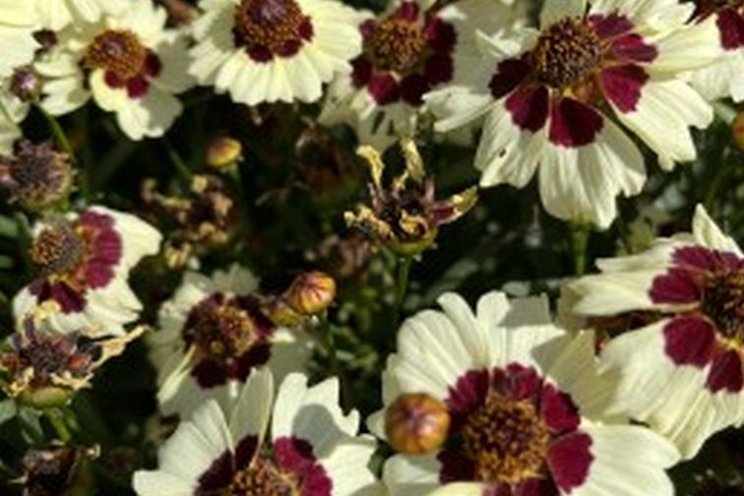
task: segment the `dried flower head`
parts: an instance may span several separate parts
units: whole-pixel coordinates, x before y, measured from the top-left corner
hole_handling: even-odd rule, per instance
[[[385,166],[378,151],[368,145],[360,147],[357,153],[366,160],[371,170],[372,182],[369,187],[371,198],[371,206],[359,206],[357,213],[347,212],[345,216],[348,225],[357,226],[372,233],[377,239],[397,253],[407,255],[415,255],[432,246],[435,240],[440,226],[454,221],[473,207],[477,199],[476,188],[471,188],[444,201],[435,200],[435,185],[433,179],[426,177],[423,163],[414,142],[408,138],[400,141],[407,169],[386,188],[382,183],[382,178]]]
[[[58,496],[71,494],[73,489],[80,474],[81,465],[88,460],[97,458],[101,452],[97,446],[89,448],[62,447],[45,449],[29,449],[25,454],[20,462],[22,475],[17,482],[23,486],[23,496]]]
[[[145,180],[142,187],[141,196],[150,209],[153,219],[173,225],[165,246],[166,260],[171,267],[182,267],[199,249],[222,245],[231,238],[234,215],[234,201],[229,190],[221,179],[213,175],[193,175],[189,191],[184,195],[164,195],[156,190],[157,184],[154,179]]]
[[[421,393],[401,394],[388,408],[385,415],[385,433],[388,441],[395,450],[407,454],[426,454],[438,449],[446,441],[450,423],[450,417],[446,405],[441,401],[427,394]]]
[[[370,242],[360,232],[353,232],[343,238],[336,234],[332,234],[322,240],[320,244],[306,253],[306,259],[317,264],[337,279],[352,277],[362,271],[369,261],[373,253],[373,248]]]
[[[85,330],[64,334],[53,333],[45,326],[45,322],[60,310],[57,304],[51,302],[41,306],[33,313],[25,317],[22,328],[8,340],[8,346],[0,352],[0,371],[4,372],[5,380],[1,387],[9,396],[39,408],[44,408],[66,403],[74,392],[89,385],[94,371],[110,358],[121,354],[129,342],[137,338],[144,332],[144,328],[140,327],[122,337],[98,339],[89,337],[91,333]]]
[[[23,208],[34,211],[42,210],[66,200],[72,188],[73,176],[73,170],[67,154],[56,151],[50,141],[34,144],[24,139],[19,144],[13,156],[0,156],[0,184],[4,185],[10,192],[12,201],[17,201]]]
[[[316,125],[312,125],[302,132],[295,145],[295,153],[296,159],[295,166],[301,186],[311,192],[315,200],[329,203],[346,201],[350,195],[357,191],[360,178],[353,155],[346,147],[342,146],[333,139],[328,131]]]

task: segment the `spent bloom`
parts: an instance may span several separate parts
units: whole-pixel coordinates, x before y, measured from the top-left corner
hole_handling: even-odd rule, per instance
[[[29,256],[37,270],[37,277],[16,295],[13,302],[14,313],[18,321],[43,302],[54,301],[60,308],[49,316],[49,325],[61,332],[72,332],[81,328],[91,329],[101,334],[122,334],[124,325],[137,319],[142,306],[127,283],[128,274],[143,257],[157,253],[160,245],[161,235],[152,227],[135,216],[94,205],[79,213],[71,213],[63,217],[53,217],[38,222],[34,227]]]
[[[680,75],[713,62],[717,56],[715,24],[708,20],[693,24],[685,24],[695,6],[666,0],[638,2],[627,0],[599,0],[591,2],[549,0],[544,6],[540,31],[524,28],[509,36],[480,37],[484,59],[467,83],[453,85],[433,93],[428,100],[439,119],[435,128],[445,132],[484,117],[483,131],[475,158],[475,167],[482,171],[481,186],[492,186],[505,183],[521,188],[527,184],[539,168],[539,191],[546,210],[559,218],[607,227],[616,216],[615,197],[621,193],[627,197],[641,192],[646,176],[642,155],[624,128],[632,132],[657,154],[662,169],[670,170],[676,162],[693,160],[696,154],[689,127],[705,128],[712,120],[712,109]]]
[[[353,72],[338,76],[331,86],[319,121],[324,124],[347,123],[355,128],[360,142],[382,149],[392,144],[401,136],[414,136],[419,117],[426,112],[423,96],[430,91],[459,79],[480,62],[473,34],[477,29],[492,34],[513,21],[514,16],[509,8],[494,0],[466,0],[450,3],[443,7],[438,3],[406,0],[402,2],[392,2],[389,9],[375,18],[369,18],[360,23],[359,29],[363,37],[363,52],[351,61]]]
[[[68,156],[64,153],[56,151],[50,141],[37,144],[24,140],[19,143],[15,152],[12,156],[6,156],[0,155],[0,184],[10,192],[10,201],[17,202],[27,210],[38,211],[63,202],[67,199],[72,188],[73,178],[73,169]]]
[[[596,496],[611,494],[672,496],[673,486],[663,470],[676,462],[678,451],[662,437],[642,426],[611,422],[602,414],[613,384],[599,376],[594,351],[594,336],[590,331],[570,336],[551,324],[547,302],[543,297],[508,301],[503,293],[491,292],[479,299],[475,314],[460,296],[448,292],[438,300],[444,311],[425,310],[405,321],[399,333],[397,352],[389,357],[383,376],[384,412],[372,415],[368,423],[372,431],[382,436],[382,420],[402,395],[425,394],[445,404],[451,425],[440,448],[425,454],[397,454],[386,461],[382,476],[391,496],[426,495],[440,488],[436,494],[491,496],[553,495]]]
[[[145,328],[139,328],[121,337],[116,337],[96,339],[89,335],[89,329],[82,329],[64,334],[60,334],[47,327],[47,319],[56,311],[54,303],[40,308],[25,316],[18,331],[8,338],[6,347],[0,351],[0,369],[4,374],[4,382],[2,388],[8,396],[15,398],[22,402],[42,408],[66,403],[74,392],[82,388],[89,387],[94,371],[109,359],[122,353],[128,343],[142,334]]]
[[[224,414],[215,401],[209,400],[198,409],[189,422],[183,422],[160,450],[158,470],[136,472],[132,481],[138,496],[163,496],[164,492],[181,495],[267,496],[297,494],[319,496],[374,496],[375,478],[366,466],[375,449],[375,443],[370,437],[358,435],[359,415],[355,410],[345,416],[338,404],[339,385],[337,379],[329,379],[309,388],[306,379],[302,374],[292,374],[282,382],[275,399],[272,374],[264,369],[253,374],[243,388],[233,408]]]
[[[45,86],[43,103],[49,112],[57,115],[67,113],[83,105],[92,97],[96,104],[104,110],[115,113],[120,128],[130,139],[140,140],[146,137],[161,137],[182,111],[182,105],[175,95],[184,91],[193,84],[186,72],[187,57],[185,36],[180,32],[165,27],[167,15],[163,8],[155,6],[150,0],[131,3],[127,10],[118,15],[106,15],[97,23],[76,25],[76,29],[69,29],[59,34],[59,44],[50,60],[37,66],[43,73],[56,75]]]
[[[21,476],[16,482],[23,487],[23,496],[71,496],[75,494],[79,484],[85,478],[80,476],[87,462],[98,457],[101,450],[97,447],[88,448],[63,446],[41,449],[31,448],[25,453],[20,462]]]
[[[197,43],[191,51],[193,60],[188,70],[202,84],[214,86],[217,92],[229,92],[233,101],[250,105],[266,102],[314,101],[320,98],[323,83],[330,81],[336,73],[351,71],[348,61],[361,51],[361,36],[355,28],[360,14],[338,1],[314,0],[203,0],[199,3],[204,12],[193,24],[193,34]]]
[[[355,213],[346,211],[345,218],[347,223],[370,233],[382,243],[394,251],[403,254],[417,254],[433,245],[440,226],[455,221],[472,208],[477,200],[476,188],[471,188],[446,200],[436,200],[434,179],[426,176],[422,160],[414,142],[409,139],[403,139],[400,145],[405,159],[406,167],[404,172],[395,178],[389,186],[383,185],[383,175],[385,166],[378,151],[369,146],[363,146],[358,149],[358,154],[365,159],[370,169],[372,181],[369,186],[371,201],[371,206],[361,205]]]
[[[275,325],[264,313],[261,299],[256,293],[258,281],[251,272],[234,264],[226,271],[217,271],[210,277],[191,272],[186,273],[183,283],[172,298],[162,305],[159,315],[160,331],[150,335],[150,357],[158,372],[160,410],[166,415],[178,414],[185,419],[208,398],[216,399],[224,406],[235,400],[243,383],[259,367],[268,366],[279,381],[290,372],[302,371],[311,352],[311,343],[305,333],[289,328]]]
[[[601,274],[583,277],[567,286],[572,295],[574,315],[593,319],[600,328],[605,318],[624,317],[623,321],[632,324],[630,330],[614,338],[604,347],[601,357],[605,368],[617,374],[621,379],[613,409],[644,422],[673,441],[686,458],[694,456],[707,437],[727,426],[744,423],[744,256],[736,243],[716,226],[702,207],[697,207],[691,232],[659,239],[648,250],[636,255],[598,261]]]

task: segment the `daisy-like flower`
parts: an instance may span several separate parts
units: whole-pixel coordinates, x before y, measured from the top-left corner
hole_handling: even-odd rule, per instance
[[[546,298],[508,301],[502,293],[492,292],[479,299],[475,314],[458,294],[445,294],[438,300],[445,312],[426,310],[405,321],[399,333],[397,353],[390,356],[383,377],[383,401],[387,407],[404,394],[424,394],[447,405],[450,419],[449,433],[441,448],[426,455],[395,455],[386,462],[382,476],[392,496],[424,496],[442,487],[436,494],[491,496],[565,495],[586,496],[673,495],[673,486],[663,470],[676,462],[679,453],[669,442],[645,427],[604,422],[603,409],[613,384],[599,377],[594,351],[594,334],[586,332],[570,337],[551,324]],[[382,414],[374,414],[368,423],[373,432],[379,433]],[[407,420],[414,427],[419,418],[414,414]]]
[[[212,399],[198,409],[190,421],[182,424],[160,450],[158,470],[136,472],[133,481],[135,491],[141,496],[198,496],[202,495],[249,496],[309,495],[316,496],[356,496],[382,494],[375,490],[375,479],[366,466],[376,446],[370,437],[357,435],[359,416],[355,410],[345,416],[338,404],[338,380],[329,379],[312,387],[307,386],[305,376],[293,373],[281,384],[275,402],[273,381],[269,370],[262,369],[251,376],[243,388],[235,407],[226,415]]]
[[[137,319],[142,306],[128,285],[127,280],[130,270],[144,257],[158,252],[161,239],[160,233],[133,215],[114,211],[100,206],[93,206],[80,213],[72,213],[64,218],[54,218],[39,222],[34,228],[34,234],[29,254],[38,271],[37,277],[14,298],[13,308],[16,319],[21,319],[29,312],[44,302],[53,301],[59,305],[59,311],[52,314],[48,320],[50,326],[60,332],[72,332],[83,327],[101,335],[124,333],[123,326]]]
[[[695,72],[691,79],[693,86],[704,96],[710,100],[728,96],[737,102],[744,100],[744,3],[736,1],[697,0],[696,19],[703,20],[710,17],[714,19],[719,31],[718,45],[722,53],[720,60]]]
[[[330,81],[338,73],[351,71],[349,61],[361,51],[361,36],[356,27],[360,14],[336,0],[201,0],[200,5],[204,12],[193,24],[193,34],[198,43],[191,52],[194,59],[188,70],[203,84],[213,85],[219,93],[228,91],[235,102],[253,105],[263,102],[296,101],[312,102],[320,98],[323,83]]]
[[[0,369],[4,374],[3,390],[11,397],[40,408],[65,404],[74,392],[82,388],[89,387],[94,371],[109,359],[122,353],[129,342],[137,338],[144,332],[144,328],[140,327],[124,336],[98,339],[92,339],[88,334],[89,329],[81,329],[65,334],[59,334],[45,325],[47,320],[55,311],[41,307],[24,316],[18,332],[9,337],[5,349],[0,350]]]
[[[186,72],[187,58],[186,38],[180,32],[165,28],[167,13],[163,8],[155,6],[151,0],[144,0],[131,4],[127,10],[119,15],[107,15],[95,24],[82,24],[61,33],[59,44],[50,60],[36,67],[52,79],[45,84],[43,105],[51,113],[57,115],[69,112],[85,104],[91,97],[104,110],[116,113],[117,121],[123,132],[133,140],[162,136],[182,110],[182,105],[175,95],[189,88],[193,82]]]
[[[361,143],[385,149],[401,136],[413,137],[419,116],[426,111],[422,95],[434,89],[456,80],[480,63],[473,34],[477,29],[492,34],[513,20],[511,9],[494,0],[465,0],[450,4],[442,8],[438,5],[428,7],[432,2],[405,1],[393,2],[393,6],[379,17],[365,20],[359,27],[363,37],[363,53],[351,61],[353,72],[338,77],[330,87],[327,100],[319,119],[322,124],[347,123],[354,127]]]
[[[692,232],[658,240],[649,250],[637,255],[598,261],[602,273],[581,278],[567,286],[573,298],[573,314],[593,318],[622,317],[631,330],[611,340],[602,351],[602,361],[607,370],[618,371],[622,379],[615,401],[615,409],[645,422],[677,444],[685,457],[692,457],[711,434],[730,425],[744,422],[744,263],[744,255],[734,241],[719,230],[702,207],[697,207]],[[603,320],[596,320],[596,326],[603,327]]]
[[[539,184],[541,199],[549,213],[563,219],[608,226],[616,215],[615,197],[621,193],[627,196],[640,192],[646,176],[642,155],[620,124],[639,137],[658,155],[659,163],[667,171],[677,162],[693,160],[696,152],[688,127],[705,128],[712,120],[712,108],[678,75],[713,62],[719,52],[716,47],[718,33],[712,20],[689,25],[685,24],[695,6],[662,0],[594,0],[587,9],[584,1],[549,0],[544,7],[539,33],[527,28],[505,38],[480,37],[485,60],[475,72],[471,81],[434,92],[428,100],[439,120],[435,128],[444,132],[486,116],[474,165],[482,171],[481,186],[490,186],[505,183],[524,188],[540,165]]]
[[[159,399],[161,411],[166,415],[178,414],[185,419],[209,397],[216,399],[224,406],[235,400],[243,383],[260,366],[268,365],[279,381],[290,372],[304,370],[304,365],[311,352],[311,343],[306,333],[288,328],[275,326],[263,312],[256,291],[258,282],[251,272],[235,264],[227,271],[216,271],[211,278],[197,273],[187,273],[182,284],[173,298],[162,306],[159,317],[161,331],[151,334],[151,360],[158,369]]]
[[[119,15],[132,5],[133,0],[30,0],[24,3],[34,4],[37,13],[42,27],[54,31],[58,31],[72,23],[91,23],[99,21],[105,15]]]
[[[0,0],[0,10],[3,14],[0,24],[0,46],[3,50],[3,56],[0,60],[0,77],[8,77],[15,68],[28,64],[33,60],[35,51],[41,47],[32,34],[39,28],[39,20],[34,9],[33,2],[27,1],[20,2],[13,0]]]

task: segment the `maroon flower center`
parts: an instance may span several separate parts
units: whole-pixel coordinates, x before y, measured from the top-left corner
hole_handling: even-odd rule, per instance
[[[552,87],[561,89],[577,85],[595,73],[602,61],[604,51],[602,42],[593,29],[582,20],[571,18],[566,18],[553,24],[541,33],[536,46],[531,55],[537,78],[540,82]]]
[[[283,470],[272,461],[259,456],[249,467],[235,474],[229,486],[224,493],[224,496],[299,496],[298,478],[296,473]]]
[[[744,342],[744,271],[728,271],[708,274],[704,283],[701,306],[703,313],[713,320],[718,330],[725,339],[740,343]]]
[[[75,272],[83,263],[89,250],[87,241],[83,234],[65,222],[60,224],[48,227],[41,231],[34,241],[30,253],[31,260],[37,265],[44,276],[63,276]]]
[[[251,316],[236,298],[208,298],[195,306],[190,313],[183,332],[186,342],[195,345],[203,357],[223,361],[232,357],[239,357],[247,352],[262,339]]]
[[[461,432],[464,452],[474,463],[476,476],[481,480],[491,483],[515,484],[528,478],[540,476],[543,472],[551,435],[547,425],[541,418],[532,402],[528,400],[516,400],[491,392],[482,406],[470,414]]]
[[[262,62],[270,61],[274,56],[287,57],[295,55],[306,41],[310,41],[313,36],[313,27],[309,17],[304,14],[295,0],[242,0],[235,13],[234,43],[238,46],[242,46],[255,61]]]
[[[140,74],[143,70],[148,53],[147,47],[143,46],[136,34],[129,30],[109,30],[97,35],[88,47],[84,57],[84,65],[91,69],[100,68],[114,75],[119,79],[126,81]]]
[[[367,41],[367,48],[374,68],[385,71],[389,70],[403,73],[414,67],[419,61],[424,51],[426,44],[426,40],[423,33],[423,26],[421,22],[413,22],[395,17],[390,17],[377,24],[372,34]]]

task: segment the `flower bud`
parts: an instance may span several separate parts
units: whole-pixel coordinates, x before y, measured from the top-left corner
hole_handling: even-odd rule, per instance
[[[221,137],[213,140],[208,148],[206,160],[209,166],[220,169],[227,167],[241,160],[242,158],[242,146],[240,142],[230,137]]]
[[[298,313],[304,315],[315,315],[327,309],[332,303],[336,294],[336,284],[334,279],[326,273],[315,271],[302,274],[295,279],[290,287],[284,295],[284,299],[291,308]]]
[[[20,100],[24,102],[29,102],[36,101],[41,94],[42,88],[42,79],[31,66],[23,66],[15,69],[10,78],[9,87],[10,93],[15,96]]]
[[[281,298],[273,298],[263,305],[262,309],[270,320],[276,325],[282,326],[295,327],[302,323],[306,316],[300,314],[294,310]]]
[[[66,154],[54,150],[50,142],[45,142],[37,145],[27,141],[22,141],[13,156],[0,156],[0,181],[10,192],[12,201],[17,201],[24,208],[31,211],[39,211],[62,202],[66,200],[72,188],[73,171],[69,158]]]
[[[426,394],[402,394],[386,409],[385,420],[385,431],[388,442],[396,451],[406,454],[424,454],[432,452],[438,448],[446,441],[450,424],[450,417],[446,405],[442,402]]]

